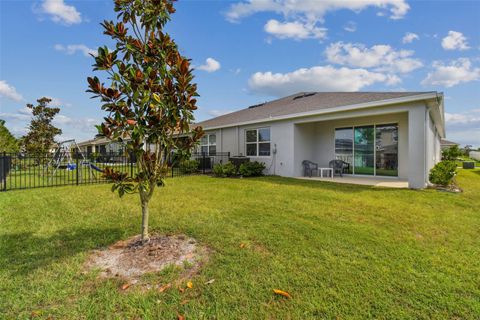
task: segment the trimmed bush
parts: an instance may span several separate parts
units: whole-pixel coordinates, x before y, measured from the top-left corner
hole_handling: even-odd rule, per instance
[[[224,164],[218,164],[214,165],[213,170],[214,175],[218,177],[229,177],[237,175],[237,170],[235,166],[231,162],[227,162]]]
[[[459,157],[463,155],[462,151],[460,150],[458,146],[452,146],[452,147],[445,149],[442,152],[442,160],[455,160]]]
[[[443,160],[435,165],[430,171],[429,179],[431,183],[442,186],[447,186],[451,184],[456,173],[456,162],[452,161]]]
[[[256,161],[252,162],[245,162],[241,164],[239,168],[239,172],[242,176],[247,177],[259,176],[263,175],[263,171],[266,167],[264,163]]]
[[[185,160],[180,163],[180,168],[183,174],[189,174],[196,173],[198,170],[199,166],[199,162],[196,160],[190,159],[192,160]]]

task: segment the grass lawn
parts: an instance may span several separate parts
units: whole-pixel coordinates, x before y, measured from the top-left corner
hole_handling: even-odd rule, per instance
[[[178,313],[189,319],[365,319],[478,319],[480,310],[480,170],[472,171],[460,170],[458,181],[465,193],[455,194],[433,191],[395,190],[272,177],[249,179],[221,179],[204,176],[194,176],[169,179],[165,188],[157,192],[151,206],[151,227],[159,233],[185,233],[210,247],[213,252],[209,261],[193,280],[194,287],[182,293],[173,288],[162,293],[155,291],[143,293],[132,287],[124,292],[118,289],[122,282],[114,280],[97,280],[95,272],[82,273],[84,262],[90,250],[103,247],[138,233],[141,226],[137,195],[120,199],[111,193],[108,185],[50,188],[0,193],[0,318],[10,319],[52,316],[56,319],[113,318],[176,319]],[[171,268],[149,278],[154,283],[168,283],[182,271]],[[272,288],[289,291],[293,298],[289,300],[273,295]],[[210,279],[215,279],[214,284],[203,284]]]

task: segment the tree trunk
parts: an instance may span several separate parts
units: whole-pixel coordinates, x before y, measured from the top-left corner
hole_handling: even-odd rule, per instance
[[[149,210],[149,202],[146,198],[141,196],[142,217],[142,221],[141,238],[142,242],[146,241],[149,237],[148,234],[148,230]]]
[[[142,212],[142,217],[141,238],[141,242],[145,242],[149,240],[148,226],[149,228],[149,202],[152,196],[153,192],[155,188],[155,184],[151,183],[150,182],[150,186],[149,191],[141,190],[140,191],[140,196]]]

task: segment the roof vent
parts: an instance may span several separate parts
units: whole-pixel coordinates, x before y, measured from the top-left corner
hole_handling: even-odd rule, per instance
[[[248,109],[251,109],[262,106],[266,103],[261,103],[259,104],[253,105],[248,107]]]
[[[316,94],[316,92],[311,92],[309,93],[304,93],[293,98],[293,100],[301,99],[303,98],[312,96]]]

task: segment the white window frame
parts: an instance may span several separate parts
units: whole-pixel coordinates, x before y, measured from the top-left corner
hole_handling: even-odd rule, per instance
[[[271,136],[271,128],[269,127],[261,127],[259,128],[253,128],[245,129],[244,132],[244,137],[245,141],[244,146],[245,156],[249,157],[262,158],[270,158],[272,154],[271,145],[272,141]],[[268,143],[270,146],[269,150],[269,154],[268,156],[264,155],[259,155],[259,145],[263,143]],[[269,131],[270,140],[266,141],[259,141],[259,130],[263,130],[264,129],[268,129]],[[256,154],[255,156],[251,156],[247,154],[247,145],[249,145],[250,144],[255,144],[256,146]],[[250,131],[256,131],[256,142],[247,142],[247,132]]]
[[[203,147],[207,147],[207,151],[206,154],[209,155],[210,155],[210,146],[215,146],[216,148],[216,133],[206,133],[205,135],[207,138],[207,142],[206,144],[202,144],[202,143],[200,140],[199,151],[201,153],[203,153],[202,148]],[[215,136],[215,141],[213,144],[210,140],[210,136]]]

